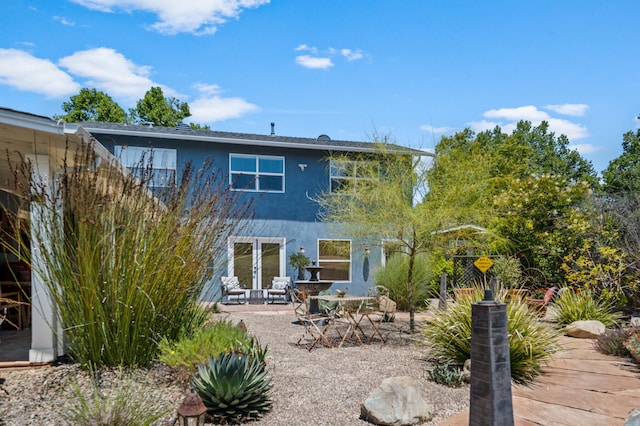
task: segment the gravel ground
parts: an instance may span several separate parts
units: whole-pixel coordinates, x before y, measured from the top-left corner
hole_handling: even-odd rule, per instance
[[[408,329],[408,321],[399,315],[394,323],[383,324],[382,329],[387,342],[361,346],[347,345],[338,349],[320,347],[310,351],[294,345],[303,332],[302,326],[295,324],[293,313],[285,310],[281,312],[227,313],[216,316],[238,323],[242,319],[251,334],[258,336],[262,344],[269,346],[268,366],[273,385],[273,409],[254,425],[299,425],[313,423],[317,425],[355,425],[368,423],[360,419],[360,405],[372,390],[379,386],[384,378],[406,375],[416,379],[424,397],[434,408],[434,418],[427,424],[433,425],[468,407],[469,387],[450,388],[430,382],[426,376],[430,365],[425,359],[428,355],[426,350],[413,342],[411,336],[403,331]],[[0,387],[0,426],[3,419],[6,425],[65,425],[62,413],[76,404],[78,399],[73,391],[74,385],[88,394],[91,388],[89,375],[73,364],[63,364],[55,366],[40,368],[0,370],[0,375],[5,381]],[[131,403],[147,407],[151,406],[168,410],[168,414],[155,424],[159,426],[171,424],[185,390],[176,384],[176,376],[161,364],[148,369],[133,372]],[[101,373],[99,382],[103,393],[108,393],[118,373],[111,371]]]

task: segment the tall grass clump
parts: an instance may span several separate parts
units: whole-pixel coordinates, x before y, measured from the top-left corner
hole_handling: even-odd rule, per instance
[[[31,224],[32,245],[38,248],[29,254],[28,245],[15,252],[43,279],[62,326],[63,336],[69,355],[88,369],[105,366],[145,366],[158,355],[158,342],[163,339],[174,340],[203,323],[207,313],[196,304],[225,247],[228,236],[238,230],[240,220],[247,215],[249,206],[237,202],[228,188],[227,182],[208,165],[197,171],[188,166],[175,185],[153,191],[148,188],[153,185],[152,158],[143,159],[136,177],[115,162],[99,161],[91,143],[69,153],[55,178],[56,186],[52,191],[45,179],[28,179],[36,171],[27,160],[13,167],[18,189],[26,200],[30,200],[31,217],[39,217],[41,221]]]
[[[396,254],[386,261],[385,266],[380,268],[375,271],[375,284],[385,286],[389,291],[389,297],[396,302],[398,310],[405,311],[409,311],[410,307],[408,296],[408,284],[407,280],[409,263],[409,257],[403,254]],[[425,302],[429,297],[427,284],[430,276],[426,254],[418,254],[415,259],[413,270],[413,300],[415,306],[425,306]]]
[[[87,395],[78,384],[72,386],[75,399],[64,412],[64,418],[67,425],[105,426],[148,426],[153,424],[172,409],[159,407],[156,398],[150,393],[141,391],[134,381],[119,374],[110,392],[106,393],[99,385],[95,378],[91,384],[91,391]]]
[[[518,383],[527,383],[540,373],[543,365],[551,360],[552,354],[559,350],[557,339],[559,335],[559,331],[539,321],[537,316],[528,310],[525,302],[518,300],[507,303],[507,316],[510,351],[511,378]],[[423,343],[430,349],[430,356],[436,359],[448,360],[462,366],[466,360],[471,358],[471,318],[472,304],[482,299],[484,291],[481,287],[477,287],[472,297],[464,298],[449,305],[447,309],[438,311],[434,318],[421,329]]]
[[[599,298],[590,290],[584,290],[577,292],[569,289],[561,293],[561,297],[554,299],[557,302],[554,304],[555,318],[559,325],[568,325],[575,321],[588,320],[596,320],[602,322],[606,327],[610,327],[618,323],[622,317],[622,313],[614,311],[614,305],[611,300]]]

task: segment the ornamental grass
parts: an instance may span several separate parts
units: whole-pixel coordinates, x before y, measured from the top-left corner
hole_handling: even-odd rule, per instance
[[[61,170],[55,177],[56,186],[53,192],[45,180],[27,178],[35,171],[28,160],[14,166],[18,192],[27,200],[38,200],[22,208],[31,208],[31,217],[40,217],[40,222],[31,224],[32,252],[26,242],[14,253],[28,263],[43,280],[58,314],[67,353],[84,367],[93,369],[105,366],[146,366],[158,356],[158,342],[164,339],[172,341],[202,324],[207,314],[197,303],[219,262],[220,254],[225,251],[228,236],[237,231],[242,218],[246,217],[249,206],[238,202],[228,188],[227,181],[207,165],[197,171],[188,166],[175,185],[149,190],[154,184],[153,158],[144,158],[134,176],[115,162],[98,161],[93,145],[89,144],[68,155]],[[19,227],[21,220],[13,220]],[[20,228],[13,232],[19,236]]]
[[[517,383],[528,383],[537,375],[541,373],[542,366],[552,360],[552,354],[560,350],[557,341],[560,334],[558,330],[540,321],[538,316],[529,310],[524,301],[517,299],[507,303],[507,316],[510,351],[511,377]],[[421,329],[422,341],[430,350],[430,356],[435,359],[448,360],[462,366],[466,360],[471,358],[471,316],[472,304],[481,300],[484,294],[484,288],[476,287],[474,293],[471,297],[462,298],[454,303],[448,305],[447,309],[438,311],[434,318]],[[498,299],[502,301],[506,300],[506,292],[498,291]]]

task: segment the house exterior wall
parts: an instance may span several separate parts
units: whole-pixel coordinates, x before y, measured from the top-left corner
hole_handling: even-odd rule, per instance
[[[229,153],[240,154],[284,156],[284,192],[241,192],[241,199],[252,199],[254,216],[238,237],[247,236],[259,238],[273,237],[282,238],[285,245],[284,261],[280,273],[290,276],[294,283],[298,271],[288,264],[288,257],[304,246],[306,255],[312,260],[318,260],[318,240],[323,239],[351,240],[351,280],[347,282],[336,282],[329,290],[349,288],[349,294],[365,294],[373,285],[373,271],[380,263],[379,250],[372,250],[368,257],[370,272],[365,281],[366,274],[363,270],[366,246],[371,247],[377,245],[376,241],[355,241],[348,235],[339,231],[335,225],[320,222],[317,217],[318,204],[312,199],[329,188],[329,165],[326,159],[328,152],[315,149],[290,148],[188,140],[112,134],[102,134],[92,129],[92,135],[112,153],[116,145],[177,149],[177,176],[181,174],[187,164],[191,163],[196,170],[208,160],[213,160],[213,167],[220,170],[226,180],[229,175]],[[230,272],[229,256],[224,252],[223,257],[215,270],[204,298],[216,301],[220,296],[220,277]],[[302,171],[298,164],[306,165]]]

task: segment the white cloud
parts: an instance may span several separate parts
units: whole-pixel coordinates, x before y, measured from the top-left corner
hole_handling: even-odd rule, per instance
[[[304,44],[300,44],[293,50],[300,52],[309,52],[309,55],[300,55],[296,57],[296,63],[306,68],[317,69],[326,69],[335,66],[332,59],[338,55],[343,57],[349,62],[362,59],[365,55],[360,51],[355,51],[351,49],[345,48],[338,50],[331,47],[321,52],[317,47]]]
[[[544,108],[560,114],[579,117],[584,116],[589,107],[588,105],[584,104],[562,104],[558,105],[547,105],[542,107]]]
[[[50,98],[60,97],[73,94],[80,90],[80,85],[73,80],[71,76],[61,70],[49,60],[37,58],[26,52],[15,49],[0,49],[0,84],[2,84],[13,87],[19,90],[38,93]]]
[[[485,112],[483,116],[487,118],[500,118],[510,120],[516,120],[518,121],[523,120],[539,122],[549,118],[548,114],[539,110],[534,106],[521,106],[523,107],[494,109]]]
[[[565,134],[569,140],[575,140],[585,138],[589,136],[588,130],[584,125],[564,119],[553,117],[546,112],[539,109],[535,106],[529,105],[520,107],[494,109],[487,111],[483,114],[484,118],[498,119],[494,121],[481,120],[468,123],[469,127],[476,132],[491,130],[499,125],[503,132],[510,134],[516,127],[518,122],[523,120],[531,122],[533,126],[538,126],[542,121],[546,121],[549,125],[549,130],[558,135]],[[577,112],[582,108],[571,107],[567,104],[563,110],[567,116],[567,111],[572,111]]]
[[[340,51],[341,55],[345,57],[348,61],[358,60],[363,58],[365,56],[359,51],[354,51],[350,49],[345,48]]]
[[[196,123],[208,123],[241,117],[245,114],[255,111],[259,109],[256,105],[250,103],[241,98],[224,98],[220,96],[221,91],[220,86],[200,83],[193,86],[200,92],[200,97],[194,101],[189,103],[190,111],[192,115],[189,120]]]
[[[308,55],[301,55],[296,57],[296,63],[306,68],[317,69],[326,69],[332,67],[334,65],[330,58],[316,57]]]
[[[419,130],[422,130],[428,133],[437,134],[442,134],[452,132],[456,130],[455,128],[445,126],[439,127],[434,127],[430,125],[421,125]]]
[[[53,18],[54,20],[59,22],[63,25],[68,26],[75,26],[76,23],[74,21],[70,21],[63,17],[59,16],[54,16]]]
[[[104,91],[115,98],[121,98],[130,103],[142,98],[146,92],[153,86],[162,86],[150,80],[151,67],[137,65],[112,48],[97,48],[88,50],[80,51],[59,60],[59,64],[73,74],[87,79],[84,87],[94,87]],[[163,88],[164,95],[173,95],[173,91]]]
[[[211,34],[215,33],[219,27],[230,19],[237,18],[245,9],[254,8],[267,4],[271,0],[182,0],[178,1],[172,0],[71,0],[74,2],[90,9],[106,12],[115,12],[119,10],[130,12],[139,10],[153,13],[160,19],[150,27],[161,33],[171,35],[184,32],[193,33],[198,35]]]
[[[582,155],[587,154],[591,154],[598,151],[602,149],[603,148],[590,144],[571,144],[567,147],[576,151]]]

